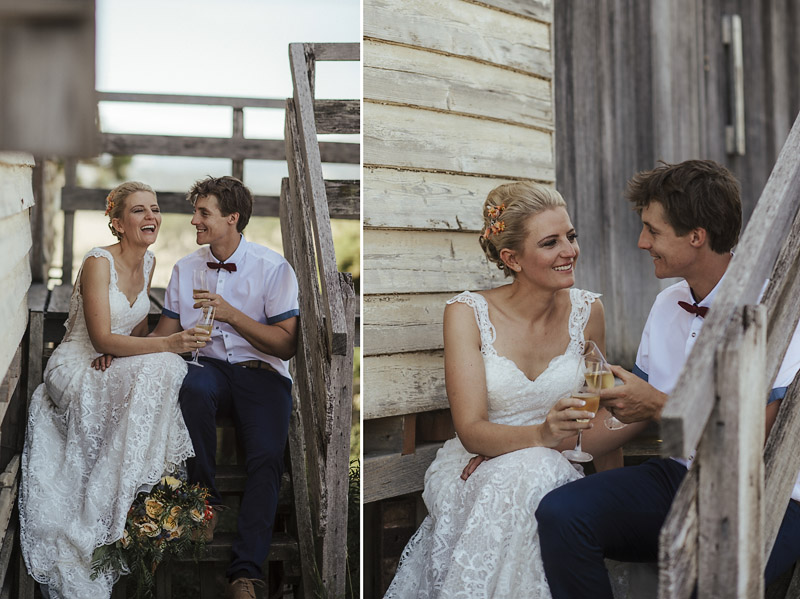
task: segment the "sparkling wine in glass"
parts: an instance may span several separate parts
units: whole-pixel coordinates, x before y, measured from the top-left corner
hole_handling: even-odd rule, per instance
[[[207,274],[207,269],[195,269],[193,272],[193,297],[200,293],[208,293]]]
[[[208,333],[208,338],[210,339],[212,329],[214,320],[215,309],[214,306],[206,305],[201,308],[201,316],[199,321],[195,324],[195,328],[202,329]],[[192,360],[188,361],[187,364],[195,365],[199,367],[203,367],[203,365],[199,363],[198,359],[199,355],[199,349],[194,351]]]
[[[578,373],[581,380],[577,390],[572,393],[571,397],[584,401],[585,405],[579,409],[596,413],[599,408],[599,394],[602,377],[601,365],[596,361],[587,358],[583,355],[579,361]],[[582,450],[581,443],[581,430],[579,430],[575,449],[562,451],[563,455],[572,462],[588,462],[594,459],[592,455]],[[578,419],[577,422],[588,422],[588,419]]]
[[[600,376],[600,383],[593,383],[597,385],[602,389],[609,389],[615,386],[615,379],[605,358],[602,353],[594,342],[590,340],[586,342],[584,354],[585,359],[588,360],[599,362],[601,366],[596,376]],[[604,422],[605,426],[610,430],[617,430],[623,428],[628,425],[618,420],[616,417],[610,415]]]

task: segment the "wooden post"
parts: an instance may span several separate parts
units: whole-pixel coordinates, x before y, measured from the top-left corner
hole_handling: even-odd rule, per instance
[[[73,251],[74,237],[74,224],[75,210],[64,210],[64,217],[63,249],[62,254],[62,283],[68,285],[72,283]],[[76,186],[76,161],[72,159],[65,160],[65,188],[72,188]]]
[[[695,467],[699,468],[698,504],[699,534],[698,590],[700,598],[729,599],[744,599],[763,596],[764,558],[762,536],[764,519],[762,497],[764,477],[762,455],[764,442],[766,346],[766,309],[762,306],[746,306],[736,310],[728,339],[716,350],[714,358],[714,378],[716,390],[716,401],[699,449]]]
[[[659,572],[658,599],[688,599],[697,580],[698,558],[698,516],[697,503],[698,481],[698,468],[693,468],[688,472],[675,497],[660,534],[659,547]]]
[[[47,281],[47,273],[44,267],[45,245],[44,232],[45,197],[45,159],[41,156],[36,156],[32,176],[34,199],[34,205],[31,210],[30,214],[31,234],[33,242],[30,255],[31,276],[34,283],[43,283]]]
[[[233,107],[233,125],[232,138],[235,140],[243,140],[244,138],[243,132],[244,122],[243,108],[239,107]],[[243,168],[244,164],[244,160],[240,158],[236,158],[232,160],[232,176],[243,181],[244,177]]]

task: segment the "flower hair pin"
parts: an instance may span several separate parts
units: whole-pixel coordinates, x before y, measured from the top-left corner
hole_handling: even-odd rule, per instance
[[[482,236],[487,240],[491,234],[497,234],[505,230],[505,222],[498,219],[506,208],[504,204],[500,204],[499,206],[493,206],[486,208],[489,216],[489,225]]]
[[[108,195],[106,199],[106,202],[107,206],[105,211],[105,215],[108,216],[113,209],[115,205],[115,204],[112,198],[114,194],[113,189]]]

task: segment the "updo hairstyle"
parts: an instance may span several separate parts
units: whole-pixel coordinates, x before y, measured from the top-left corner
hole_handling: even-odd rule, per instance
[[[129,181],[121,184],[114,188],[108,195],[106,199],[106,214],[109,218],[108,226],[113,235],[119,240],[124,236],[113,227],[112,222],[113,218],[122,219],[125,207],[126,198],[135,192],[142,191],[149,192],[157,199],[156,193],[151,186],[141,182],[133,181]]]
[[[515,276],[515,272],[508,267],[501,259],[500,252],[503,248],[519,251],[527,234],[526,225],[528,218],[545,210],[558,207],[566,208],[566,204],[559,192],[546,186],[526,181],[503,184],[492,190],[488,195],[483,207],[484,232],[480,236],[479,242],[488,259],[504,272],[505,276]]]

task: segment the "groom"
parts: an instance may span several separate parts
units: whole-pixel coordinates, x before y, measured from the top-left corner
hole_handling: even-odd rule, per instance
[[[657,278],[679,277],[684,279],[661,292],[656,298],[643,332],[633,373],[613,365],[612,370],[625,384],[602,392],[603,404],[624,422],[658,420],[698,334],[731,259],[741,226],[740,184],[727,169],[712,161],[691,160],[675,165],[664,165],[633,176],[625,194],[641,217],[643,226],[637,246],[652,255]],[[605,557],[622,561],[657,561],[659,532],[673,499],[692,459],[652,459],[640,465],[602,472],[555,489],[542,500],[536,513],[545,572],[554,599],[585,597],[612,599],[613,595],[604,562]],[[800,481],[797,481],[764,575],[768,584],[800,558]],[[767,427],[773,424],[780,404],[800,365],[800,334],[795,332],[769,398],[765,398]]]
[[[176,262],[166,293],[162,316],[152,335],[165,335],[194,326],[203,305],[215,306],[215,320],[210,341],[199,351],[202,368],[190,365],[178,398],[197,456],[187,461],[189,479],[211,489],[210,502],[215,508],[206,539],[210,540],[222,500],[215,486],[216,417],[219,412],[233,415],[238,437],[245,450],[247,479],[241,501],[232,561],[226,573],[230,581],[229,596],[237,599],[255,597],[255,587],[264,585],[261,567],[269,551],[281,479],[292,401],[288,361],[296,352],[298,314],[298,286],[293,269],[283,257],[268,248],[246,241],[242,234],[252,212],[253,196],[240,180],[228,176],[197,181],[186,196],[195,209],[191,223],[196,229],[196,242],[203,247]],[[193,292],[193,270],[207,270],[208,292]]]

